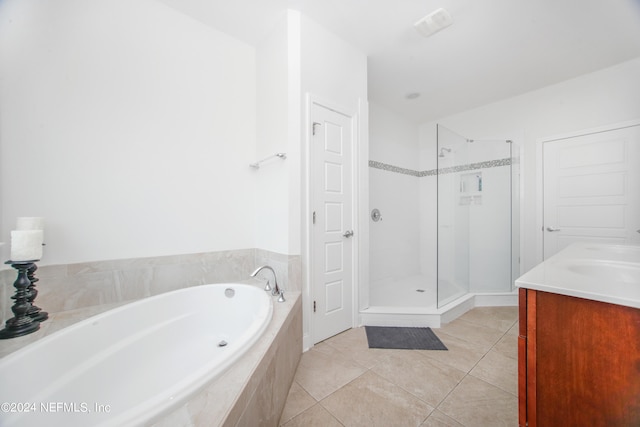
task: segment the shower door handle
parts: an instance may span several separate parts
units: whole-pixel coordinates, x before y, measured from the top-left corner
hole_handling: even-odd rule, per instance
[[[354,234],[353,230],[348,230],[342,235],[346,238],[348,238],[354,235]]]
[[[561,230],[560,228],[548,227],[545,229],[549,232],[556,232]]]

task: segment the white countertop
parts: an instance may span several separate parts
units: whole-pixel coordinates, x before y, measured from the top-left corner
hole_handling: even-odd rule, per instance
[[[517,287],[537,290],[631,307],[640,308],[640,246],[596,244],[595,243],[574,243],[529,271],[515,281]]]

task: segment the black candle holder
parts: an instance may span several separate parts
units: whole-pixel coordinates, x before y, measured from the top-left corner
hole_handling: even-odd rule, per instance
[[[35,276],[35,272],[38,268],[34,261],[31,267],[27,268],[27,277],[31,284],[28,287],[29,295],[28,300],[31,305],[31,307],[27,313],[31,317],[35,320],[40,322],[44,321],[48,319],[48,313],[41,310],[41,308],[34,305],[34,301],[38,294],[35,284],[40,280]]]
[[[16,289],[15,295],[11,297],[16,303],[11,307],[14,317],[6,321],[4,329],[0,330],[0,339],[5,339],[17,337],[29,334],[38,330],[41,324],[32,318],[28,313],[31,308],[29,287],[31,283],[28,277],[28,270],[34,265],[36,260],[31,261],[7,261],[6,264],[9,264],[19,272],[16,280],[13,285]]]

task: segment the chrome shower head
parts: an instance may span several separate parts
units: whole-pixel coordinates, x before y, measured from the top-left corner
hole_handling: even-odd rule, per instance
[[[450,148],[442,147],[440,150],[440,154],[437,156],[441,157],[445,157],[444,151],[445,153],[445,151],[449,153],[452,151]]]

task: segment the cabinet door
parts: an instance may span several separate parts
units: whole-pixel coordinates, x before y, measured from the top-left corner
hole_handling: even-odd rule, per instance
[[[533,358],[528,355],[527,378],[529,391],[532,372],[535,380],[535,399],[534,412],[535,425],[544,426],[640,426],[640,310],[632,308],[538,291],[535,297],[535,319],[529,313],[527,320],[527,353],[536,352]],[[529,334],[535,330],[535,345]],[[528,416],[531,421],[531,408],[530,404]]]

